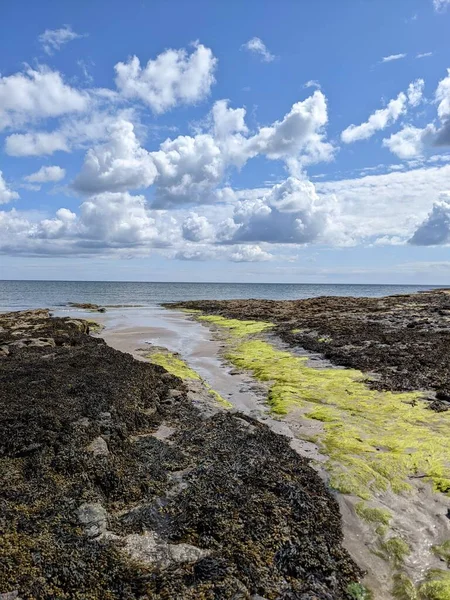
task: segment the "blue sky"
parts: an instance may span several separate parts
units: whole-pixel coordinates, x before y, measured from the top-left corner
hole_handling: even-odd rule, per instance
[[[189,281],[379,282],[448,284],[450,280],[450,0],[347,0],[218,2],[154,0],[66,3],[45,1],[3,3],[0,28],[0,279],[83,279]]]

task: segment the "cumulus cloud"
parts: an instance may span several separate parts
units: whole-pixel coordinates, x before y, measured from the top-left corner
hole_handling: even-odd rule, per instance
[[[324,141],[324,127],[328,121],[327,104],[325,96],[321,91],[317,90],[314,94],[302,102],[295,103],[291,110],[281,121],[277,121],[270,126],[260,128],[257,134],[248,139],[246,150],[249,155],[265,154],[269,159],[292,158],[299,158],[301,164],[306,165],[329,160],[333,157],[334,148],[331,144]]]
[[[187,217],[182,226],[183,238],[192,242],[199,242],[213,239],[215,234],[213,226],[204,215],[200,215],[194,212]]]
[[[9,127],[20,127],[27,123],[45,118],[56,117],[70,113],[79,113],[87,110],[89,103],[89,98],[87,94],[71,87],[64,82],[60,74],[45,67],[40,67],[36,69],[29,68],[23,73],[17,73],[13,75],[0,78],[0,130]]]
[[[16,192],[11,190],[8,186],[6,182],[3,177],[2,171],[0,171],[0,204],[8,203],[19,198],[19,194]]]
[[[450,146],[450,70],[449,68],[447,76],[440,81],[435,93],[435,100],[437,104],[437,112],[440,122],[439,124],[431,123],[423,128],[419,128],[407,125],[398,132],[383,140],[383,144],[387,147],[395,154],[401,158],[412,158],[420,156],[429,148]],[[419,102],[422,95],[423,84],[418,86],[417,84],[423,80],[416,80],[415,85],[411,84],[408,91],[410,99],[410,103],[415,106],[414,102]]]
[[[341,134],[341,138],[343,142],[349,144],[358,141],[368,139],[374,135],[378,131],[384,129],[398,120],[401,115],[405,113],[407,104],[407,95],[401,92],[396,99],[392,99],[384,109],[379,109],[369,117],[368,121],[358,125],[353,124],[346,128]]]
[[[243,245],[230,254],[230,260],[234,262],[264,262],[269,261],[273,259],[273,255],[263,250],[260,246],[256,245]]]
[[[296,103],[285,117],[269,126],[260,128],[255,134],[249,136],[245,120],[245,108],[232,109],[224,99],[214,104],[209,120],[209,131],[192,136],[179,136],[173,140],[168,139],[160,145],[159,150],[150,153],[158,174],[155,183],[155,198],[153,207],[168,208],[184,203],[212,203],[224,199],[220,196],[228,192],[217,189],[229,167],[241,167],[250,159],[262,154],[272,160],[283,159],[292,171],[300,170],[306,165],[332,159],[334,147],[325,141],[324,127],[328,120],[326,100],[322,92],[316,91],[313,95],[302,102]]]
[[[171,245],[175,239],[179,237],[179,231],[174,220],[166,215],[149,209],[144,196],[135,196],[128,193],[105,192],[93,196],[81,204],[78,214],[64,208],[59,209],[53,218],[33,222],[16,211],[0,212],[0,251],[4,252],[14,248],[16,252],[39,254],[62,254],[83,255],[109,253],[119,251],[147,252],[152,248],[163,248]],[[2,233],[9,233],[2,238]]]
[[[261,242],[291,244],[304,244],[317,241],[321,236],[325,236],[333,218],[337,216],[336,198],[332,197],[325,197],[319,198],[314,186],[310,181],[289,177],[285,182],[278,184],[261,196],[253,199],[248,198],[239,202],[234,210],[233,219],[235,228],[230,228],[228,221],[223,224],[232,235],[228,241],[233,243],[252,242]],[[224,239],[223,232],[219,224],[219,234]]]
[[[407,54],[405,53],[398,53],[400,54],[395,54],[384,57],[383,57],[381,62],[384,63],[390,62],[406,58]]]
[[[243,44],[242,48],[252,53],[257,54],[261,57],[264,62],[272,62],[276,57],[268,50],[266,46],[263,42],[259,37],[254,37],[244,44]]]
[[[42,166],[38,171],[29,175],[23,179],[31,183],[37,183],[56,182],[60,181],[64,178],[66,174],[65,169],[58,166]]]
[[[80,35],[73,31],[69,25],[64,25],[62,28],[53,30],[48,29],[42,34],[38,38],[43,47],[45,52],[50,55],[55,51],[59,50],[63,45],[73,40],[84,37],[84,35]]]
[[[144,188],[150,186],[154,181],[157,175],[155,165],[149,152],[140,146],[135,134],[133,124],[124,120],[120,120],[109,127],[109,140],[104,144],[89,150],[86,155],[81,171],[74,181],[73,186],[77,191],[88,194],[105,191],[125,191],[131,189]]]
[[[417,229],[409,241],[411,245],[426,246],[450,244],[450,192],[445,192],[440,195],[440,200],[434,203],[431,211],[423,223]]]
[[[410,159],[421,155],[427,143],[433,139],[435,135],[434,127],[431,126],[423,129],[408,125],[398,132],[383,140],[383,145],[389,149],[393,153],[401,159]]]
[[[173,140],[168,139],[160,145],[160,150],[152,153],[152,158],[158,174],[158,178],[154,206],[161,208],[189,202],[199,203],[204,202],[213,202],[213,191],[222,179],[226,165],[225,158],[219,146],[210,134],[201,134],[194,137],[188,136],[180,136]]]
[[[209,95],[211,87],[215,83],[214,72],[217,64],[217,60],[210,49],[197,42],[194,50],[190,55],[183,49],[176,50],[169,49],[159,55],[153,60],[149,60],[146,66],[142,68],[138,57],[134,56],[126,62],[120,62],[115,65],[116,77],[116,85],[125,98],[138,99],[150,107],[155,113],[160,114],[165,112],[178,104],[193,104],[203,99]]]

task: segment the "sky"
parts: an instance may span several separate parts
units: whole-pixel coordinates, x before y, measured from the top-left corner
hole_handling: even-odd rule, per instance
[[[78,2],[5,0],[0,11],[0,279],[281,282],[450,284],[450,0],[277,0],[190,0],[95,0]]]

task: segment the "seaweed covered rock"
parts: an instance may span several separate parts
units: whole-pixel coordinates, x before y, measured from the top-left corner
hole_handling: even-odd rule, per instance
[[[273,331],[289,344],[322,354],[336,364],[357,369],[364,372],[375,372],[378,377],[369,383],[373,388],[396,391],[422,390],[436,390],[438,400],[450,403],[450,300],[450,290],[436,290],[431,292],[378,298],[323,297],[289,301],[260,300],[194,301],[169,304],[169,307],[193,310],[234,319],[269,322],[275,325]],[[439,403],[440,409],[445,409],[445,404]]]
[[[341,522],[337,505],[314,470],[290,448],[288,440],[273,433],[268,427],[243,415],[219,412],[208,418],[189,402],[183,382],[157,365],[140,362],[105,345],[101,339],[91,337],[68,319],[50,318],[46,311],[0,315],[0,347],[9,349],[0,359],[0,462],[3,476],[0,494],[0,594],[26,600],[63,598],[84,599],[236,599],[241,598],[351,600],[352,590],[362,574],[342,546]],[[15,339],[54,338],[55,346],[13,345]]]

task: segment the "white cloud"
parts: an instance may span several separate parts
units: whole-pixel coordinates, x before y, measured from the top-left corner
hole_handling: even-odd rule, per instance
[[[69,152],[69,147],[66,138],[61,132],[41,132],[21,134],[13,134],[7,137],[5,141],[5,150],[8,155],[17,157],[26,156],[35,156],[50,155],[57,151],[62,151]]]
[[[419,59],[427,57],[429,57],[433,56],[433,52],[426,52],[424,53],[420,53],[416,55],[416,58]]]
[[[346,128],[341,134],[341,138],[343,142],[349,144],[358,141],[368,139],[374,135],[377,131],[382,130],[396,121],[401,115],[405,113],[407,104],[407,97],[402,91],[396,99],[391,100],[388,104],[386,108],[378,110],[369,117],[368,121],[357,126],[353,124]]]
[[[62,28],[53,30],[48,29],[42,34],[38,38],[43,47],[45,52],[50,55],[55,51],[59,50],[63,45],[75,39],[85,37],[84,35],[80,35],[73,31],[69,25],[64,25]]]
[[[291,177],[269,189],[222,191],[224,202],[216,206],[200,205],[193,212],[181,209],[176,211],[153,210],[142,196],[133,196],[127,192],[104,192],[92,196],[81,204],[78,214],[68,209],[60,209],[53,218],[31,220],[25,215],[16,211],[0,212],[0,251],[12,253],[78,255],[127,253],[131,256],[148,252],[156,248],[167,249],[171,256],[188,260],[261,260],[268,257],[252,247],[263,244],[262,251],[267,252],[269,246],[276,251],[287,246],[294,248],[298,245],[345,246],[357,244],[384,245],[404,244],[414,236],[414,243],[444,243],[448,200],[441,198],[438,202],[439,210],[431,208],[441,192],[449,187],[450,165],[336,181],[324,182],[314,186],[305,179]],[[414,234],[429,218],[430,211],[434,214],[431,224],[442,234],[439,239],[430,237],[430,224],[426,226],[427,238]]]
[[[259,37],[253,37],[253,38],[244,44],[243,44],[242,48],[247,50],[255,54],[259,54],[264,62],[272,62],[276,57],[268,50],[266,46],[263,42]]]
[[[42,166],[38,171],[27,176],[23,180],[33,183],[57,182],[63,180],[66,174],[65,169],[58,166]]]
[[[134,196],[126,192],[120,193],[105,192],[93,196],[81,204],[78,214],[64,208],[58,210],[54,218],[42,220],[36,223],[18,219],[18,214],[3,213],[5,221],[12,218],[17,227],[22,251],[41,253],[66,253],[87,255],[115,251],[147,251],[152,248],[162,248],[171,245],[179,234],[179,228],[171,217],[149,209],[143,196]]]
[[[304,88],[311,88],[313,87],[320,90],[321,88],[319,81],[315,80],[309,80],[304,84]]]
[[[179,136],[173,140],[169,139],[162,143],[159,150],[151,153],[158,174],[154,207],[166,208],[182,203],[211,203],[221,199],[216,188],[222,181],[228,167],[242,167],[248,160],[261,154],[272,160],[283,159],[292,170],[300,170],[304,165],[332,159],[334,149],[332,145],[324,141],[324,127],[328,120],[326,100],[322,92],[317,91],[303,102],[296,103],[285,117],[269,126],[260,128],[253,136],[247,136],[248,132],[245,122],[245,108],[230,109],[226,101],[219,101],[215,103],[210,116],[210,131],[193,136]]]
[[[444,12],[449,5],[450,7],[450,0],[433,0],[433,5],[436,11],[439,12]]]
[[[431,211],[423,223],[417,229],[409,241],[411,245],[426,246],[450,244],[450,192],[445,192],[440,194],[440,200],[434,203]]]
[[[395,54],[387,56],[382,58],[382,63],[385,63],[394,61],[406,58],[407,54],[405,53],[401,53],[399,54]]]
[[[450,166],[420,168],[404,172],[396,171],[387,174],[366,176],[361,178],[316,183],[317,194],[333,194],[338,198],[342,226],[345,232],[361,242],[368,239],[386,236],[397,236],[406,241],[424,220],[441,192],[449,188],[450,174]]]
[[[6,182],[3,177],[2,171],[0,171],[0,204],[4,204],[19,198],[19,194],[11,190],[8,186]]]
[[[116,77],[116,85],[125,98],[140,100],[151,108],[155,113],[160,114],[179,104],[193,104],[207,97],[215,81],[214,72],[217,64],[217,60],[210,49],[197,43],[193,52],[189,55],[184,49],[176,50],[170,49],[157,56],[155,60],[149,60],[146,66],[142,68],[139,59],[135,56],[129,59],[126,63],[120,62],[115,65]]]
[[[79,113],[87,110],[89,103],[89,98],[87,94],[79,91],[65,84],[60,74],[42,66],[37,69],[28,68],[25,73],[18,73],[5,77],[0,77],[0,130],[9,127],[19,127],[39,119],[55,117],[70,113]]]
[[[425,83],[423,79],[417,79],[409,85],[407,92],[408,100],[409,104],[413,107],[417,107],[421,103],[423,96],[423,92]]]
[[[104,144],[89,150],[86,155],[81,171],[74,181],[73,185],[74,189],[87,194],[106,191],[126,191],[130,189],[144,188],[150,186],[158,175],[150,153],[140,146],[135,134],[133,124],[124,120],[119,120],[110,127],[108,141]]]
[[[199,242],[207,240],[213,240],[215,235],[214,228],[205,216],[193,212],[187,217],[182,226],[182,230],[184,239],[194,242]]]
[[[230,256],[230,260],[234,262],[264,262],[269,261],[273,259],[273,255],[265,251],[258,245],[243,245],[238,247],[236,251],[232,252]]]
[[[289,177],[285,182],[276,185],[270,190],[253,199],[245,198],[236,205],[233,216],[234,228],[230,226],[228,220],[223,224],[228,230],[230,237],[227,241],[220,223],[218,227],[218,235],[225,241],[234,243],[251,242],[259,242],[291,244],[303,244],[316,242],[320,239],[325,239],[332,224],[331,220],[337,218],[337,208],[336,199],[332,196],[318,196],[314,186],[310,181]]]
[[[332,145],[323,141],[324,135],[323,127],[328,123],[327,105],[325,96],[322,92],[317,90],[314,94],[302,102],[294,104],[291,110],[281,121],[277,121],[270,126],[260,128],[257,134],[247,140],[246,149],[249,155],[263,154],[272,159],[288,158],[299,159],[302,165],[332,160],[334,149]]]
[[[438,105],[437,112],[441,123],[437,125],[431,123],[421,129],[410,125],[406,125],[398,132],[383,141],[383,145],[387,147],[395,154],[401,158],[412,158],[421,156],[428,148],[450,146],[450,68],[446,77],[440,81],[435,93],[435,100]],[[421,87],[417,84],[423,80],[418,80],[413,84],[411,84],[408,91],[411,105],[416,106],[414,103],[418,97],[421,98]]]
[[[127,120],[132,121],[137,120],[133,109],[119,110],[94,110],[85,115],[75,117],[67,117],[60,122],[59,128],[51,132],[40,131],[21,134],[16,133],[7,137],[5,143],[5,152],[12,156],[33,156],[50,155],[58,151],[70,152],[75,149],[84,149],[88,143],[105,141],[109,134],[110,129],[118,120]]]
[[[450,68],[447,71],[447,76],[439,82],[436,92],[436,101],[439,102],[438,109],[438,116],[443,120],[447,119],[450,115]]]
[[[401,159],[408,159],[421,156],[428,139],[432,138],[434,136],[435,132],[433,127],[422,129],[408,125],[398,132],[383,140],[383,145],[389,149],[393,153]]]

